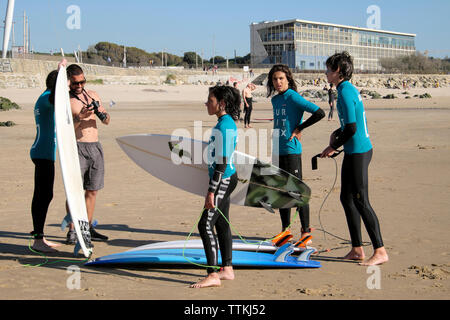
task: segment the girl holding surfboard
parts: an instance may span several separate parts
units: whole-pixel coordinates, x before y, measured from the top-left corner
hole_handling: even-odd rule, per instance
[[[34,239],[33,249],[41,252],[52,253],[58,251],[54,248],[60,245],[46,240],[44,236],[44,227],[47,214],[48,208],[53,197],[53,190],[55,173],[56,141],[55,120],[54,111],[56,82],[59,68],[68,64],[64,58],[58,65],[58,70],[51,71],[46,78],[46,90],[41,94],[36,103],[34,109],[36,128],[36,138],[30,150],[30,156],[35,166],[34,183],[34,189],[31,207],[32,218],[34,230],[31,233]]]
[[[240,95],[237,89],[227,86],[216,86],[210,88],[206,105],[208,114],[217,116],[218,121],[212,132],[208,147],[208,167],[210,182],[205,198],[204,208],[198,226],[206,256],[208,265],[207,270],[208,276],[196,283],[191,285],[191,288],[198,288],[220,286],[222,280],[234,280],[234,274],[232,264],[232,240],[229,219],[230,196],[237,184],[237,174],[232,162],[232,158],[237,142],[237,127],[235,123],[239,118],[240,108]],[[219,246],[222,260],[222,269],[218,265],[218,256]],[[216,228],[217,236],[214,232],[214,227]]]

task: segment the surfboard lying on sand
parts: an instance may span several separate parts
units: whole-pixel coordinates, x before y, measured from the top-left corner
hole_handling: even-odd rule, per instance
[[[80,247],[85,257],[90,257],[92,253],[91,239],[89,229],[89,224],[86,207],[77,147],[70,103],[68,83],[65,67],[61,67],[58,74],[56,86],[55,99],[55,117],[56,131],[58,151],[62,174],[66,197],[70,211],[71,217],[77,236],[78,242],[75,248],[75,255]]]
[[[157,242],[141,246],[129,250],[126,252],[131,252],[138,251],[158,249],[158,250],[169,249],[203,249],[203,244],[201,239],[194,239],[192,240],[182,240],[162,242]],[[278,248],[269,241],[259,241],[249,240],[245,241],[239,240],[233,240],[233,250],[240,251],[251,251],[258,252],[275,253]],[[294,252],[301,252],[305,250],[305,247],[294,248]]]
[[[87,266],[102,266],[125,265],[147,265],[151,266],[174,265],[187,265],[196,266],[199,264],[205,266],[207,263],[204,250],[200,249],[147,249],[145,250],[131,250],[98,258],[85,264]],[[291,255],[293,252],[291,244],[285,244],[276,251],[275,254],[233,250],[233,267],[240,267],[271,268],[317,268],[321,267],[320,261],[314,261],[309,259],[314,250],[312,249],[307,249],[297,257]],[[218,255],[219,259],[218,264],[221,264],[220,251]]]
[[[150,174],[167,183],[194,194],[204,196],[208,187],[209,180],[206,160],[207,142],[177,136],[150,134],[139,134],[120,137],[116,139],[123,151],[138,165]],[[262,207],[272,212],[277,208],[285,208],[300,207],[308,203],[311,195],[311,189],[298,178],[275,166],[260,161],[256,158],[241,152],[235,151],[233,161],[238,177],[238,184],[230,198],[231,203],[244,206],[257,207]]]

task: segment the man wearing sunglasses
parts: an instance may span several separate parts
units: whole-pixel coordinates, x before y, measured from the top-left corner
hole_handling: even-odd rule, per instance
[[[98,191],[104,187],[104,165],[103,150],[99,140],[97,124],[97,120],[106,125],[110,123],[110,116],[106,111],[102,104],[98,95],[95,91],[85,89],[86,80],[83,71],[80,66],[73,64],[67,68],[67,75],[69,80],[70,96],[70,100],[77,143],[81,171],[85,193],[86,206],[90,227],[91,239],[94,241],[107,241],[108,237],[97,232],[92,226],[93,217],[97,195]],[[76,244],[76,235],[72,225],[70,223],[66,243],[71,244]]]

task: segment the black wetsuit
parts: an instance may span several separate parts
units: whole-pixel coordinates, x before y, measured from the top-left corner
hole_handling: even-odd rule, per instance
[[[301,154],[290,154],[286,155],[279,155],[279,167],[284,170],[292,174],[302,180],[302,163]],[[301,232],[310,232],[310,211],[309,204],[306,204],[298,209],[302,228]],[[282,229],[284,230],[290,226],[291,220],[291,208],[280,208],[279,211],[282,224]]]
[[[203,210],[202,215],[198,224],[198,228],[203,244],[207,261],[207,273],[218,272],[218,251],[220,246],[222,260],[222,266],[232,266],[232,244],[231,229],[229,223],[229,217],[230,197],[237,184],[237,176],[235,167],[233,165],[233,154],[235,150],[237,142],[237,128],[233,119],[230,115],[226,114],[218,118],[218,122],[214,129],[208,145],[208,170],[210,178],[208,192],[214,193],[214,208]],[[214,231],[214,227],[216,228],[217,236]]]
[[[362,246],[361,225],[361,219],[362,219],[372,243],[374,249],[383,247],[383,243],[381,235],[379,221],[369,201],[368,190],[368,169],[373,153],[373,148],[365,153],[345,154],[342,165],[341,184],[341,190],[340,199],[344,209],[353,247],[358,247]]]
[[[44,235],[44,227],[49,205],[53,197],[53,191],[55,172],[55,165],[54,161],[46,159],[32,159],[33,163],[35,164],[34,189],[31,208],[33,225],[34,229],[32,233],[36,239],[42,239]]]
[[[220,250],[222,259],[222,266],[232,266],[232,238],[231,229],[228,222],[229,218],[230,196],[237,184],[237,175],[235,172],[231,177],[220,180],[215,193],[215,209],[205,209],[202,214],[201,218],[198,225],[199,232],[204,246],[208,266],[207,271],[208,273],[217,272],[218,269],[212,267],[218,265],[218,252],[220,246]],[[214,226],[217,231],[217,236],[214,231]]]
[[[301,131],[321,120],[325,115],[324,111],[313,103],[306,100],[299,93],[289,88],[287,91],[280,93],[271,99],[274,113],[274,129],[279,131],[278,142],[278,150],[274,150],[274,154],[278,154],[278,166],[282,169],[302,179],[302,164],[301,159],[302,147],[301,143],[297,138],[289,139],[295,129]],[[309,215],[309,204],[299,207],[299,212],[302,228],[302,232],[310,232]],[[290,209],[279,209],[282,226],[284,231],[290,224]],[[312,114],[306,121],[303,121],[304,112],[308,112]]]
[[[336,99],[334,90],[331,87],[328,91],[329,99],[330,110],[328,116],[329,121],[331,118],[332,120],[334,108],[334,103],[335,99]]]
[[[31,207],[31,211],[34,230],[31,233],[35,239],[42,239],[44,235],[44,229],[48,208],[53,197],[53,191],[55,172],[56,142],[56,138],[54,114],[54,105],[51,101],[52,93],[47,89],[38,99],[35,105],[34,110],[36,126],[36,138],[30,150],[30,156],[35,166],[34,183],[34,190]]]
[[[362,219],[371,240],[374,250],[383,246],[383,242],[378,219],[373,209],[370,204],[368,194],[368,168],[372,157],[373,151],[368,131],[366,118],[361,96],[358,90],[349,81],[344,81],[337,86],[338,95],[337,108],[341,124],[341,128],[332,133],[334,138],[330,146],[335,150],[344,145],[345,156],[342,164],[341,179],[341,190],[340,199],[344,209],[348,225],[353,248],[362,246],[361,229],[361,219]]]
[[[252,98],[250,97],[244,97],[248,105],[248,108],[246,105],[244,108],[245,113],[244,120],[244,124],[249,126],[251,117],[252,109]]]

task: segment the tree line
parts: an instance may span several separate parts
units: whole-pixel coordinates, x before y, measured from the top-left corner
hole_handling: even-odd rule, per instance
[[[186,68],[199,67],[203,66],[208,67],[213,65],[217,65],[223,67],[227,62],[225,58],[220,56],[216,56],[208,60],[201,58],[196,52],[185,52],[183,56],[179,56],[166,52],[154,52],[150,53],[135,47],[126,47],[126,62],[127,66],[143,67],[147,67],[151,66],[155,67],[162,66],[182,66]],[[105,42],[100,42],[91,46],[83,54],[83,63],[117,66],[123,66],[124,58],[124,46],[113,43]],[[229,67],[238,67],[242,65],[248,65],[250,62],[250,53],[244,57],[236,57],[236,59],[229,59],[228,62]]]
[[[422,74],[450,74],[450,58],[447,57],[443,59],[428,57],[420,53],[415,53],[417,54],[406,56],[402,56],[391,58],[384,58],[380,59],[380,63],[386,73],[399,73]]]

